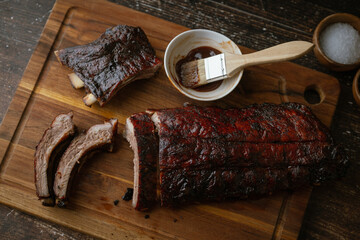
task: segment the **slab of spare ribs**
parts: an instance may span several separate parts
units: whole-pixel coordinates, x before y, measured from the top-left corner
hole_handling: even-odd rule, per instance
[[[157,201],[156,185],[158,180],[160,185],[160,198],[162,206],[174,206],[195,201],[219,201],[227,199],[240,199],[268,195],[279,190],[294,189],[307,184],[316,184],[343,176],[349,161],[339,146],[335,145],[328,129],[315,116],[308,107],[295,103],[286,103],[281,105],[271,104],[254,105],[239,109],[224,109],[216,107],[207,107],[189,106],[181,108],[155,110],[134,114],[126,120],[125,135],[134,151],[134,185],[133,206],[138,210],[147,210]],[[159,176],[157,177],[157,168],[159,168]]]
[[[90,99],[95,98],[99,103],[101,107],[112,98],[118,90],[133,81],[152,77],[162,65],[161,61],[155,56],[155,51],[150,44],[146,35],[140,27],[134,27],[123,25],[119,25],[108,29],[100,37],[90,44],[62,49],[54,52],[61,64],[71,69],[83,82],[85,89],[88,94],[84,97],[85,104],[90,105],[94,102]]]

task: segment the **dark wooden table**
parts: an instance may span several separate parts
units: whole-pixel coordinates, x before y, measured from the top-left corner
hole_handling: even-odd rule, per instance
[[[258,50],[280,43],[293,40],[304,40],[311,41],[315,27],[324,17],[337,12],[345,12],[360,16],[360,4],[358,0],[348,1],[303,0],[291,1],[273,1],[251,0],[241,1],[231,0],[218,2],[209,0],[167,1],[142,0],[136,1],[115,0],[115,2],[137,10],[192,28],[205,28],[217,31],[226,35],[238,44]],[[302,65],[335,76],[341,83],[341,94],[333,121],[331,130],[337,142],[344,144],[346,151],[350,158],[351,166],[345,178],[340,181],[314,188],[305,215],[299,239],[360,239],[360,173],[360,108],[354,101],[351,88],[355,71],[340,73],[332,72],[319,64],[312,53],[294,62]],[[55,0],[26,0],[14,1],[0,0],[0,95],[2,99],[0,103],[0,121],[2,120],[37,42],[42,30],[54,4]],[[88,236],[42,220],[6,206],[0,204],[0,239],[93,239]]]

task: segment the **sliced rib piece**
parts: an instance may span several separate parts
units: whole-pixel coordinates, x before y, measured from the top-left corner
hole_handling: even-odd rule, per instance
[[[83,133],[76,137],[72,140],[70,145],[62,156],[60,161],[58,167],[55,177],[54,186],[54,192],[56,196],[59,200],[58,205],[59,207],[63,207],[66,203],[71,186],[69,185],[71,184],[76,172],[78,172],[85,161],[94,152],[102,149],[107,150],[111,152],[113,148],[114,140],[117,130],[117,126],[118,122],[117,119],[111,119],[103,124],[95,125],[88,129],[86,133]]]
[[[295,103],[286,103],[281,105],[273,104],[267,104],[255,105],[243,108],[235,109],[224,109],[216,107],[206,107],[190,106],[181,108],[157,110],[152,117],[158,128],[159,136],[180,136],[183,138],[193,137],[210,138],[222,138],[228,141],[234,141],[253,142],[257,143],[264,142],[293,142],[316,141],[328,141],[331,137],[328,129],[312,114],[310,109],[303,105]]]
[[[63,49],[55,52],[56,55],[61,64],[66,66],[73,70],[80,79],[84,82],[85,88],[88,94],[90,93],[95,96],[101,106],[102,106],[121,88],[133,81],[152,77],[160,67],[162,63],[156,56],[154,50],[150,44],[142,28],[120,25],[115,27],[107,29],[100,37],[90,44]]]
[[[139,113],[133,115],[127,119],[124,134],[134,152],[134,187],[133,200],[132,204],[135,209],[143,211],[149,209],[156,201],[157,175],[157,163],[158,141],[155,135],[155,129],[150,117],[147,113]]]
[[[53,188],[54,177],[58,164],[60,158],[65,149],[69,144],[75,133],[75,126],[72,120],[73,116],[72,112],[65,114],[61,114],[56,117],[51,124],[51,125],[44,133],[36,148],[34,156],[34,171],[36,191],[38,197],[43,200],[43,205],[50,206],[54,206],[55,202]]]

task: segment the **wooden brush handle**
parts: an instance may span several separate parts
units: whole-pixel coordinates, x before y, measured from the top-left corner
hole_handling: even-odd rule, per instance
[[[230,77],[242,69],[250,66],[262,64],[271,63],[289,60],[297,58],[305,54],[313,48],[314,44],[304,41],[293,41],[274,46],[260,51],[248,54],[243,55],[231,54],[225,53],[226,65],[227,72]]]

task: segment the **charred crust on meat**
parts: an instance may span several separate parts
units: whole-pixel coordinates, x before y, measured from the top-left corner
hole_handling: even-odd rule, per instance
[[[152,77],[158,70],[162,64],[160,60],[156,57],[155,52],[143,30],[139,27],[135,27],[123,25],[119,25],[108,29],[98,39],[86,45],[72,47],[55,51],[55,54],[61,64],[71,69],[84,83],[85,89],[88,94],[92,94],[99,103],[101,107],[112,98],[118,90],[133,81],[140,79],[146,79]]]
[[[188,106],[181,108],[150,110],[145,115],[147,119],[143,118],[144,113],[134,115],[128,119],[136,131],[133,135],[139,146],[146,146],[147,142],[141,142],[141,139],[146,139],[146,130],[156,128],[151,131],[156,134],[152,141],[158,142],[158,159],[161,205],[171,207],[196,201],[216,201],[254,198],[270,195],[279,190],[292,190],[308,184],[316,185],[328,180],[334,179],[343,176],[348,166],[348,159],[341,147],[335,144],[328,128],[318,120],[309,107],[297,103],[273,104],[268,103],[260,105],[256,104],[240,109],[224,109],[217,107],[208,107]],[[137,179],[148,177],[147,172],[147,166],[142,171],[138,168]],[[147,198],[137,192],[137,201],[145,205],[149,203]],[[142,190],[154,189],[155,184],[141,185]],[[153,164],[153,158],[157,159],[153,152],[152,157],[142,161]],[[149,124],[147,117],[151,117],[153,125]],[[133,148],[141,156],[141,152]]]

